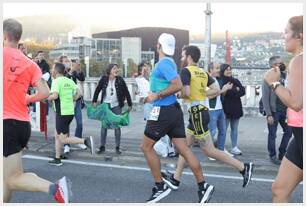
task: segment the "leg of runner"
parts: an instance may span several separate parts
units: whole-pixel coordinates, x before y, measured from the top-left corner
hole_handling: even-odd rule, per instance
[[[5,166],[3,169],[4,175],[3,174],[4,186],[4,193],[3,202],[9,202],[11,197],[11,192],[17,190],[21,191],[34,192],[41,192],[48,193],[53,196],[58,202],[63,203],[69,203],[69,190],[66,178],[62,178],[59,182],[55,184],[47,180],[40,178],[36,174],[32,173],[25,173],[23,172],[21,156],[22,152],[17,153],[4,158],[3,162]]]
[[[231,166],[235,168],[240,171],[243,171],[244,167],[244,164],[238,160],[232,157],[228,154],[223,151],[216,149],[212,142],[211,143],[211,139],[207,137],[205,141],[205,144],[200,144],[201,148],[203,152],[206,156],[211,157],[222,162]]]
[[[144,137],[142,141],[141,148],[141,149],[143,152],[146,159],[147,163],[151,170],[155,182],[162,182],[162,179],[160,171],[160,160],[153,147],[156,142],[153,140],[145,136]]]
[[[177,180],[180,181],[183,171],[185,164],[186,161],[185,160],[182,155],[179,155],[179,158],[177,163],[177,167],[175,173],[173,177]],[[187,145],[190,146],[194,143],[194,139],[192,135],[187,134],[186,137]]]
[[[171,190],[162,180],[161,171],[160,160],[155,151],[153,147],[156,142],[152,139],[151,139],[146,136],[145,135],[142,141],[141,148],[143,152],[146,159],[147,163],[150,168],[152,174],[155,181],[155,187],[153,187],[152,191],[152,195],[147,201],[147,203],[155,203],[159,201],[163,198],[167,196],[171,191]]]
[[[234,158],[230,155],[226,153],[225,152],[215,148],[213,143],[211,142],[211,138],[207,138],[203,144],[199,144],[203,152],[206,156],[211,157],[237,169],[243,177],[243,182],[242,186],[245,187],[248,185],[251,179],[253,171],[254,165],[252,162],[247,163],[243,163],[240,161]]]
[[[208,203],[214,191],[214,186],[212,185],[207,184],[204,179],[201,166],[199,161],[188,146],[185,138],[172,138],[173,144],[177,147],[178,151],[184,158],[187,162],[195,177],[197,181],[199,189],[198,193],[199,199],[199,203]]]
[[[84,139],[83,139],[76,137],[69,137],[67,136],[69,135],[65,134],[62,133],[58,135],[58,137],[59,141],[63,144],[84,144],[91,149],[92,156],[94,153],[94,142],[92,137],[91,136]]]
[[[293,191],[298,184],[303,180],[303,170],[298,167],[293,163],[289,161],[285,156],[282,161],[276,178],[273,184],[272,185],[272,197],[273,203],[284,203],[289,202],[290,196]]]

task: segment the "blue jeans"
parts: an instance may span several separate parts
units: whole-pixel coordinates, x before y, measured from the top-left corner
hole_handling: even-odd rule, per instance
[[[283,130],[283,135],[280,146],[279,147],[279,154],[280,156],[284,156],[285,155],[288,144],[289,141],[292,135],[292,131],[291,127],[288,126],[286,122],[286,112],[273,112],[272,115],[274,119],[274,124],[270,125],[268,123],[268,128],[269,132],[268,137],[268,148],[269,156],[271,157],[276,156],[276,146],[275,142],[278,124],[278,122],[281,126]]]
[[[210,115],[209,128],[212,140],[214,141],[214,137],[216,133],[217,128],[218,128],[217,145],[218,149],[224,151],[225,141],[226,133],[225,135],[226,130],[225,119],[225,115],[223,109],[218,109],[220,110],[210,110],[209,113]]]
[[[82,119],[82,114],[81,103],[81,99],[80,99],[76,101],[76,104],[74,110],[75,114],[76,124],[75,137],[83,138],[82,137],[83,126]]]
[[[238,129],[239,119],[232,119],[226,118],[226,132],[229,125],[230,123],[231,131],[231,138],[232,148],[236,147],[237,145],[238,133]]]

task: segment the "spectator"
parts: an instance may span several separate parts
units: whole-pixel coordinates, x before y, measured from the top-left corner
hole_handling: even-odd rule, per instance
[[[212,139],[214,143],[214,137],[216,133],[216,129],[218,128],[217,144],[217,148],[220,150],[224,151],[229,154],[229,153],[225,148],[226,127],[225,116],[221,100],[221,94],[225,94],[229,89],[232,89],[232,84],[229,82],[222,87],[222,90],[219,82],[220,80],[220,64],[216,63],[213,63],[209,64],[208,69],[210,75],[215,81],[217,86],[220,90],[220,94],[218,93],[215,95],[209,96],[209,113],[210,119],[209,124],[209,128]]]
[[[42,77],[47,83],[50,89],[51,87],[51,81],[52,83],[50,72],[50,67],[46,60],[45,61],[44,52],[40,50],[40,51],[37,52],[36,56],[38,60],[38,62],[37,63],[41,70],[43,75]],[[47,121],[49,118],[49,102],[50,101],[46,100],[46,109]],[[34,107],[34,110],[36,110],[36,107]]]
[[[262,89],[262,100],[265,112],[267,116],[267,124],[269,133],[268,134],[268,150],[270,159],[272,163],[279,165],[284,155],[285,155],[287,146],[292,134],[291,128],[287,124],[286,107],[272,90],[267,83],[263,80]],[[277,131],[278,123],[280,124],[283,130],[283,135],[279,149],[278,159],[276,153],[276,149],[275,140],[277,135]],[[269,59],[269,64],[270,68],[274,68],[282,65],[285,67],[281,60],[280,56],[274,56]],[[286,78],[286,70],[281,72],[281,77],[280,82],[284,87],[284,82]]]
[[[94,96],[92,102],[93,106],[96,107],[99,94],[102,90],[101,103],[107,103],[112,112],[116,114],[121,114],[125,99],[127,100],[130,112],[132,109],[132,103],[130,95],[127,87],[125,82],[123,78],[119,76],[119,68],[118,64],[110,64],[107,66],[106,73],[108,75],[103,75],[99,81],[95,91]],[[97,154],[101,154],[105,152],[105,148],[107,133],[107,128],[101,128],[101,145]],[[116,153],[121,155],[120,147],[121,135],[121,131],[118,127],[115,131]]]
[[[238,138],[238,129],[239,119],[243,116],[242,103],[240,97],[244,96],[245,94],[245,89],[242,85],[240,81],[232,76],[232,69],[230,65],[226,64],[221,64],[220,69],[221,88],[222,87],[228,83],[233,84],[231,89],[230,89],[224,93],[223,97],[223,101],[222,103],[224,111],[226,118],[226,131],[230,123],[231,127],[231,136],[232,148],[230,152],[235,155],[241,155],[242,153],[237,144]]]

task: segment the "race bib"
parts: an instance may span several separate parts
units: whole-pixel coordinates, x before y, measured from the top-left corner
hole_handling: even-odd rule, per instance
[[[149,118],[148,120],[155,121],[157,121],[160,113],[160,107],[156,106],[154,106],[150,113]]]

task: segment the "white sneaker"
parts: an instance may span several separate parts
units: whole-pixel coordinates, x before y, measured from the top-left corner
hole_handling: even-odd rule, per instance
[[[56,193],[54,195],[55,200],[59,203],[69,203],[69,201],[71,193],[71,189],[68,184],[67,178],[65,176],[59,180],[56,184]]]
[[[66,145],[64,147],[64,153],[66,154],[70,152],[70,146]]]
[[[225,149],[224,148],[224,152],[232,157],[235,156],[229,152]]]
[[[242,155],[242,152],[238,149],[237,145],[236,147],[232,148],[231,153],[235,155]]]
[[[77,148],[78,146],[79,148],[84,150],[87,149],[86,145],[84,144],[76,144]]]
[[[217,160],[216,159],[209,157],[208,158],[209,160],[213,161]]]

